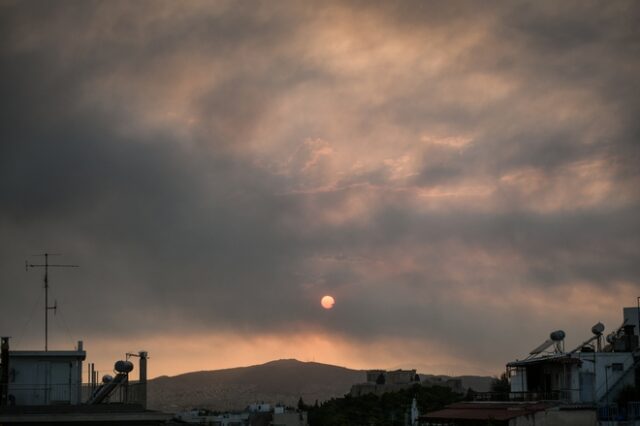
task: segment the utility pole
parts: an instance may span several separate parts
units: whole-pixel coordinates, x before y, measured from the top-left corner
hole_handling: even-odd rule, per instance
[[[48,259],[49,256],[59,256],[56,254],[43,253],[45,254],[35,256],[44,256],[45,260],[45,264],[32,264],[25,260],[25,270],[36,267],[44,267],[45,271],[44,276],[45,302],[45,351],[48,351],[48,318],[49,310],[54,310],[54,315],[57,308],[57,301],[55,301],[53,306],[49,306],[48,297],[48,291],[49,287],[48,282],[48,269],[51,267],[73,267],[71,268],[79,267],[79,265],[59,264],[49,264]]]

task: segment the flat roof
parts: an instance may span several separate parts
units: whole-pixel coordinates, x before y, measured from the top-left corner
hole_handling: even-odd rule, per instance
[[[547,363],[575,364],[579,364],[582,362],[579,357],[574,357],[569,354],[562,354],[560,355],[554,355],[545,357],[533,358],[522,360],[518,360],[507,363],[507,367],[513,367],[524,366]]]

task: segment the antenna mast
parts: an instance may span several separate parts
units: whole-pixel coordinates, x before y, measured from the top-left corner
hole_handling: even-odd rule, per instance
[[[58,256],[58,254],[53,254],[45,253],[37,256],[44,256],[45,260],[45,264],[31,264],[25,261],[25,270],[36,267],[44,267],[45,271],[44,276],[45,302],[45,351],[48,351],[48,318],[49,310],[54,310],[54,315],[57,308],[57,301],[55,301],[53,306],[49,306],[48,297],[48,291],[49,287],[48,282],[48,269],[51,267],[79,267],[79,265],[61,264],[48,264],[48,256]]]

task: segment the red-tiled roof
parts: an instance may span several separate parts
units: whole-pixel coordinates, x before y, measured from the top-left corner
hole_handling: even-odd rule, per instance
[[[428,413],[420,417],[423,419],[443,419],[488,420],[509,420],[521,416],[545,410],[549,405],[542,403],[529,403],[525,404],[519,403],[508,403],[491,402],[487,403],[457,403],[448,406],[444,409]]]

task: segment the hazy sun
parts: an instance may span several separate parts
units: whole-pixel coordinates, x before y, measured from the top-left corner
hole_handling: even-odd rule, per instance
[[[335,303],[335,299],[331,296],[327,295],[321,298],[321,304],[324,309],[331,309],[334,305]]]

